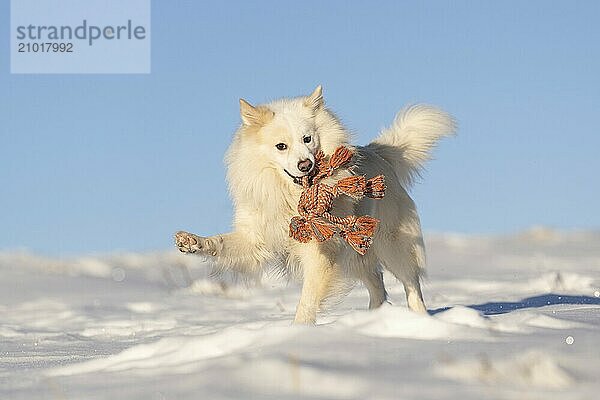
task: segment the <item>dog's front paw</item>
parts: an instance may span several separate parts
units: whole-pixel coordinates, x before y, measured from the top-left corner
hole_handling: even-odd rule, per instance
[[[175,244],[180,251],[184,253],[203,253],[201,254],[216,256],[221,247],[222,240],[219,240],[215,238],[207,238],[183,231],[180,231],[175,234]]]
[[[175,234],[175,243],[177,247],[181,252],[186,253],[195,253],[202,250],[202,242],[206,239],[194,234],[183,231],[180,231]]]

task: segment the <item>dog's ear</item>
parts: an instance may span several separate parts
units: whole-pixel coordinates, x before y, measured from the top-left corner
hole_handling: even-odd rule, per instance
[[[240,107],[240,114],[243,125],[255,125],[259,120],[260,115],[258,110],[253,106],[249,103],[243,99],[239,99]]]
[[[310,96],[308,96],[304,102],[305,106],[310,108],[314,111],[318,110],[324,106],[324,101],[323,97],[322,86],[320,85],[315,88],[315,89]]]
[[[240,99],[240,113],[241,119],[243,124],[247,126],[261,126],[267,123],[274,117],[274,112],[264,107],[255,107],[243,99]]]

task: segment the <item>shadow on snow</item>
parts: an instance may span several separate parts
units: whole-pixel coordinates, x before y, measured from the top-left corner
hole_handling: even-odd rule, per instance
[[[526,298],[517,302],[490,302],[465,306],[480,312],[484,315],[493,315],[502,314],[521,309],[532,308],[538,308],[553,305],[565,304],[588,305],[600,305],[600,298],[587,296],[581,296],[563,295],[551,293]],[[428,311],[431,316],[441,312],[451,309],[453,307],[444,307]]]

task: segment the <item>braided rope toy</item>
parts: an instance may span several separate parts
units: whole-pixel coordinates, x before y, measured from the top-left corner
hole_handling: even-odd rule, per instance
[[[341,179],[333,186],[319,182],[332,175],[336,170],[349,164],[354,154],[351,150],[346,147],[342,146],[337,148],[331,157],[326,157],[321,150],[315,156],[315,167],[310,175],[303,176],[300,183],[303,189],[297,209],[300,215],[292,217],[289,228],[289,236],[302,243],[307,243],[313,238],[322,243],[332,238],[336,233],[346,241],[357,253],[364,255],[372,244],[372,238],[380,220],[369,216],[356,216],[336,217],[330,213],[335,198],[343,194],[351,197],[357,200],[366,197],[377,199],[383,198],[386,190],[384,175],[379,175],[367,180],[362,174]]]

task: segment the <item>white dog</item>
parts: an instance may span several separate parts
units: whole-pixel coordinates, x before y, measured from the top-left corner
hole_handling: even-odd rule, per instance
[[[321,150],[330,155],[340,145],[350,145],[350,134],[332,112],[325,107],[320,85],[310,96],[279,100],[255,107],[240,99],[241,124],[226,155],[229,187],[235,208],[234,231],[210,237],[203,237],[180,231],[174,237],[180,252],[197,253],[211,257],[215,264],[223,268],[256,273],[269,266],[278,266],[287,271],[297,271],[303,280],[301,297],[296,312],[295,323],[314,323],[323,300],[342,291],[345,282],[360,280],[365,284],[370,296],[369,308],[377,308],[387,299],[381,269],[386,269],[404,284],[409,309],[422,313],[426,312],[420,286],[420,279],[424,271],[425,255],[420,223],[415,205],[407,192],[439,138],[454,133],[455,123],[449,115],[430,106],[418,105],[406,108],[397,115],[391,127],[383,131],[376,140],[364,147],[356,147],[356,173],[369,177],[385,174],[387,187],[385,198],[378,200],[365,198],[357,202],[342,195],[334,204],[334,215],[370,215],[381,221],[375,234],[372,246],[363,257],[338,238],[322,243],[314,241],[305,244],[294,241],[288,234],[290,219],[297,214],[297,206],[302,188],[294,179],[309,174],[314,166],[316,151]],[[340,171],[330,179],[348,176],[349,171]]]

